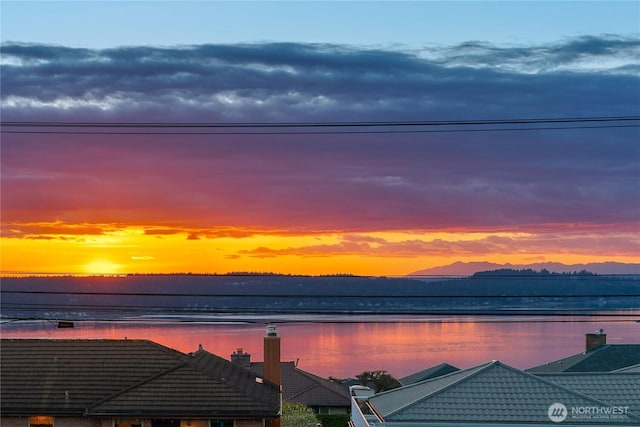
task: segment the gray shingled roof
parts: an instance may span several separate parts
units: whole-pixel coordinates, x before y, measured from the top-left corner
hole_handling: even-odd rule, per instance
[[[633,365],[640,364],[640,344],[607,344],[595,348],[591,350],[531,368],[527,369],[528,372],[536,373],[543,372],[607,372],[612,371]]]
[[[407,385],[426,380],[434,378],[460,370],[460,369],[454,366],[447,363],[441,363],[441,364],[434,366],[412,374],[399,379],[399,382],[403,385]]]
[[[283,399],[291,402],[300,403],[314,407],[350,407],[350,396],[346,387],[341,384],[322,378],[304,370],[297,368],[294,362],[282,362],[281,367],[281,376],[283,392]],[[262,362],[251,362],[251,368],[257,375],[262,376],[264,366]]]
[[[619,406],[628,406],[630,411],[640,414],[640,372],[636,373],[614,372],[599,372],[595,373],[540,373],[536,375],[544,379],[571,389],[599,400],[606,401]]]
[[[553,403],[560,402],[568,408],[575,407],[612,407],[617,403],[598,400],[547,380],[494,361],[477,367],[457,372],[376,395],[368,399],[388,425],[408,423],[516,423],[549,424],[548,409]],[[638,424],[640,418],[637,414],[629,413],[628,417],[597,421],[599,425],[612,424]],[[572,419],[566,421],[575,424],[593,424],[593,419]]]
[[[640,373],[640,364],[635,364],[637,365],[628,366],[623,368],[617,369],[611,372],[629,372]]]
[[[192,355],[187,355],[147,340],[68,340],[4,339],[0,341],[1,375],[0,397],[3,414],[24,414],[45,413],[55,415],[77,415],[90,414],[152,416],[252,416],[261,417],[276,416],[279,409],[279,389],[271,383],[257,383],[255,374],[202,350]]]

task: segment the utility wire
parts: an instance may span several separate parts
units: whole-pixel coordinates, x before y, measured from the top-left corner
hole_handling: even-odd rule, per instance
[[[328,131],[324,130],[296,131],[252,131],[248,132],[244,131],[230,131],[204,132],[182,131],[161,132],[145,131],[40,131],[32,131],[28,130],[24,131],[0,130],[5,134],[37,134],[60,135],[158,135],[163,136],[178,135],[182,136],[197,135],[325,135],[374,134],[415,134],[438,133],[464,133],[487,132],[522,131],[570,130],[587,129],[637,128],[639,128],[640,124],[629,124],[625,125],[607,125],[585,126],[559,126],[507,128],[437,129],[428,129],[417,130],[413,129],[358,131]]]
[[[128,313],[137,316],[143,316],[209,314],[230,314],[242,317],[257,313],[276,316],[284,314],[300,313],[305,314],[333,314],[338,313],[357,314],[373,314],[391,315],[404,314],[427,315],[435,314],[440,315],[465,315],[471,312],[488,316],[499,316],[503,314],[511,314],[521,316],[553,316],[568,313],[572,315],[614,317],[627,317],[638,321],[640,313],[638,308],[616,308],[608,310],[601,310],[591,307],[586,308],[574,307],[565,308],[553,307],[528,307],[524,310],[517,307],[496,307],[490,308],[457,306],[453,307],[388,307],[384,308],[376,307],[331,307],[327,308],[309,307],[290,307],[284,306],[269,308],[252,306],[216,307],[204,303],[199,306],[148,305],[136,304],[127,305],[71,304],[43,304],[33,303],[26,305],[16,303],[4,304],[2,320],[22,316],[27,312],[41,313],[46,312],[47,317],[59,316],[61,312],[69,313],[82,312],[101,312],[117,314]]]
[[[134,297],[164,297],[173,298],[182,297],[205,298],[238,298],[242,299],[263,298],[301,299],[316,298],[322,298],[331,299],[335,298],[388,299],[417,298],[489,298],[493,299],[508,298],[600,298],[625,297],[640,298],[638,294],[633,292],[615,293],[589,293],[566,295],[568,294],[545,293],[501,294],[478,294],[474,293],[466,294],[424,294],[412,293],[402,294],[398,293],[390,294],[371,294],[367,295],[357,294],[346,294],[342,295],[328,294],[295,294],[285,293],[253,294],[209,293],[200,294],[196,293],[166,293],[106,292],[67,292],[45,291],[2,291],[2,294],[43,295],[88,296],[111,296]],[[12,304],[18,304],[3,301],[1,305]]]
[[[466,126],[470,125],[521,124],[575,123],[596,122],[639,121],[640,116],[603,116],[601,117],[578,117],[544,118],[495,119],[481,120],[450,120],[400,121],[369,121],[303,122],[232,122],[228,123],[186,122],[81,122],[14,121],[0,121],[0,127],[49,127],[114,128],[264,128],[319,127],[376,127],[419,126]]]
[[[397,134],[487,132],[598,129],[625,128],[640,128],[640,123],[629,123],[640,121],[640,116],[604,116],[599,117],[527,118],[517,119],[414,121],[360,121],[328,122],[231,122],[227,123],[185,122],[60,122],[38,121],[8,121],[0,122],[0,131],[5,134],[118,135],[291,135],[338,134],[344,135],[353,134]],[[196,131],[199,129],[216,129],[212,131]],[[446,127],[446,129],[432,129],[435,127]],[[485,127],[489,125],[501,127]],[[525,127],[519,125],[535,125]],[[149,129],[165,129],[161,131]],[[270,129],[285,129],[275,131]]]
[[[232,318],[234,323],[312,323],[316,324],[339,323],[492,323],[508,323],[512,324],[533,323],[589,323],[594,322],[593,318],[598,318],[597,322],[640,322],[635,315],[620,313],[584,312],[570,310],[563,312],[555,311],[551,313],[524,313],[520,311],[492,313],[472,313],[460,311],[406,312],[378,313],[352,313],[336,311],[324,313],[289,310],[285,312],[251,311],[234,316],[234,312],[217,311],[186,313],[170,313],[184,315],[185,317],[102,317],[82,318],[29,316],[25,315],[5,317],[0,321],[0,326],[20,321],[57,321],[90,322],[165,324],[174,323],[226,323]],[[220,314],[225,316],[219,319],[207,317],[186,317],[192,314],[197,315]],[[309,318],[296,317],[288,320],[287,315],[303,315],[310,314]],[[328,314],[331,318],[325,319],[314,316]],[[253,315],[274,315],[267,319]],[[459,316],[464,317],[473,316],[473,318],[455,318]],[[377,316],[372,319],[365,317],[373,315]],[[157,316],[157,313],[148,313],[152,316]]]

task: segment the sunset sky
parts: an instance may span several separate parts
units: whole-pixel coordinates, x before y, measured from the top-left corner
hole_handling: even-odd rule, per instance
[[[1,1],[1,115],[1,273],[219,273],[247,271],[311,274],[399,275],[459,261],[587,263],[609,261],[640,263],[640,120],[575,123],[365,127],[187,128],[17,127],[7,122],[132,123],[296,123],[448,121],[640,116],[640,2],[602,2],[268,2],[45,2]]]

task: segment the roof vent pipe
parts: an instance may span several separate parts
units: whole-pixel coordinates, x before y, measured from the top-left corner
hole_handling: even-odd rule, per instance
[[[268,325],[267,328],[267,336],[277,336],[277,329],[275,325]]]

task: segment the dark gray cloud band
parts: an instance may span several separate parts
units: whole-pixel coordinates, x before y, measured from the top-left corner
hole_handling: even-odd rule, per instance
[[[2,81],[3,112],[7,118],[52,114],[60,115],[60,105],[64,106],[66,115],[81,113],[116,117],[154,115],[163,110],[163,119],[182,119],[185,115],[201,120],[311,118],[318,120],[352,119],[411,118],[528,117],[544,113],[549,116],[616,115],[632,114],[637,109],[638,81],[637,63],[640,58],[640,42],[633,38],[607,36],[573,39],[556,45],[504,48],[477,42],[416,52],[396,52],[358,49],[346,46],[282,43],[247,45],[204,45],[167,48],[135,47],[95,50],[39,45],[4,44],[1,51],[4,61]]]

